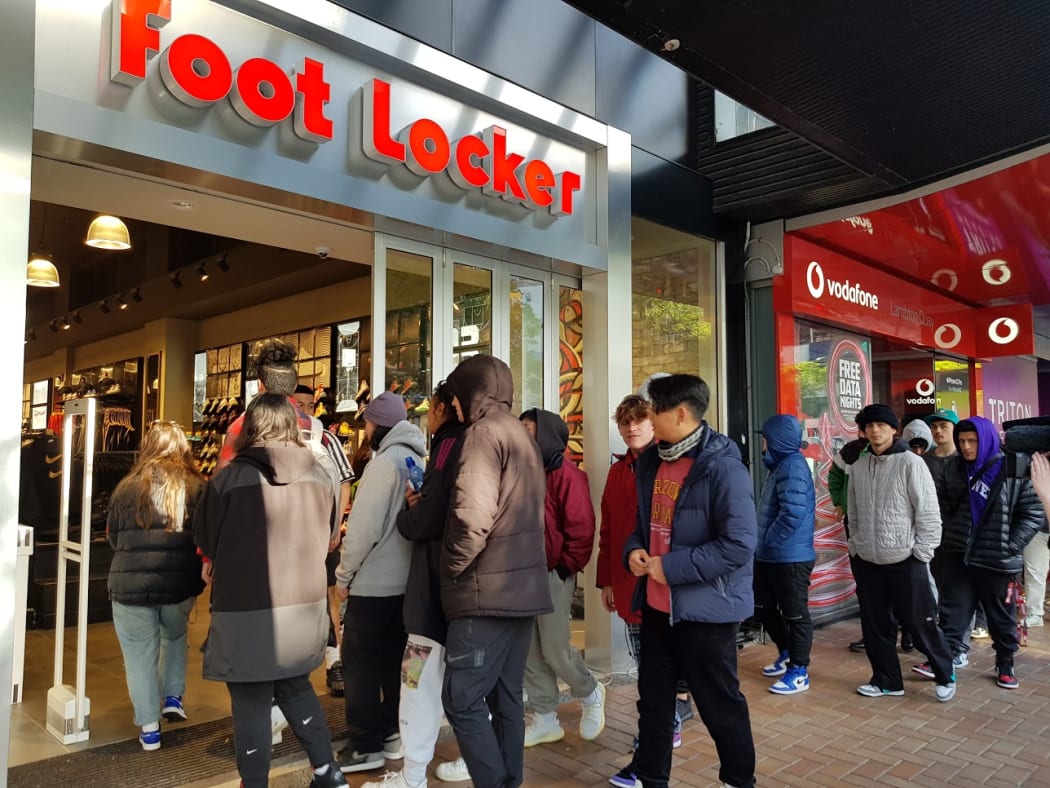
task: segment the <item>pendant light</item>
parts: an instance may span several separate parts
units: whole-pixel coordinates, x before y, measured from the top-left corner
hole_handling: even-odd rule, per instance
[[[126,250],[131,248],[130,237],[128,229],[124,222],[117,217],[109,215],[99,215],[90,224],[85,241],[86,245],[99,249],[112,250]]]
[[[27,266],[27,285],[37,287],[56,287],[60,286],[59,272],[53,263],[49,253],[32,253]]]

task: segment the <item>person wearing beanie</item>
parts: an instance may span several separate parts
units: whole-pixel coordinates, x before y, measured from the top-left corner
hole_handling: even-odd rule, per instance
[[[850,530],[848,544],[857,589],[865,651],[873,670],[870,681],[856,688],[859,694],[870,698],[904,695],[903,679],[896,651],[896,622],[913,635],[917,647],[927,656],[936,685],[935,696],[942,703],[954,698],[956,681],[947,640],[937,625],[937,611],[928,565],[941,538],[941,520],[934,483],[924,461],[894,436],[900,420],[886,404],[870,404],[857,413],[856,421],[870,443],[850,469],[849,495],[847,501]]]
[[[404,506],[409,459],[422,468],[427,445],[422,431],[408,420],[404,398],[391,392],[384,392],[372,400],[364,410],[365,433],[374,454],[363,472],[342,546],[340,562],[335,572],[339,593],[347,602],[343,623],[342,655],[345,715],[351,739],[337,757],[342,772],[349,773],[383,768],[386,759],[402,758],[399,730],[400,672],[407,637],[403,622],[403,607],[411,556],[411,545],[397,530],[397,516]]]

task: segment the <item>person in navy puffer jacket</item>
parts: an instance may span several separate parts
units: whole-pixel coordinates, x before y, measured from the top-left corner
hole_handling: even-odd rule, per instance
[[[782,677],[768,688],[775,694],[795,694],[809,690],[808,670],[813,632],[808,603],[810,578],[816,557],[814,546],[815,497],[812,473],[801,452],[802,436],[801,423],[792,415],[778,414],[769,418],[761,428],[765,446],[763,461],[770,472],[762,491],[758,509],[758,531],[754,577],[756,613],[778,649],[777,659],[762,669],[764,676]]]

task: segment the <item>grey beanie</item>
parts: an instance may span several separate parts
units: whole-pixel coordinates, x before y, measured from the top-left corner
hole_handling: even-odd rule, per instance
[[[365,408],[363,416],[366,421],[370,421],[381,427],[391,427],[407,418],[407,412],[405,402],[401,396],[388,391],[384,391],[371,401]]]

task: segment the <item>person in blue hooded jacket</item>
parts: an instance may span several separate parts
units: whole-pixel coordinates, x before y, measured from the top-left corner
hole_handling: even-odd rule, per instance
[[[801,452],[802,436],[801,424],[793,415],[779,414],[769,418],[762,427],[764,445],[763,462],[770,472],[763,487],[758,509],[758,526],[754,581],[756,613],[778,650],[777,659],[761,669],[765,676],[780,678],[768,688],[775,694],[797,694],[810,689],[808,671],[813,634],[813,628],[809,610],[809,584],[816,556],[814,545],[815,494],[811,471]]]

